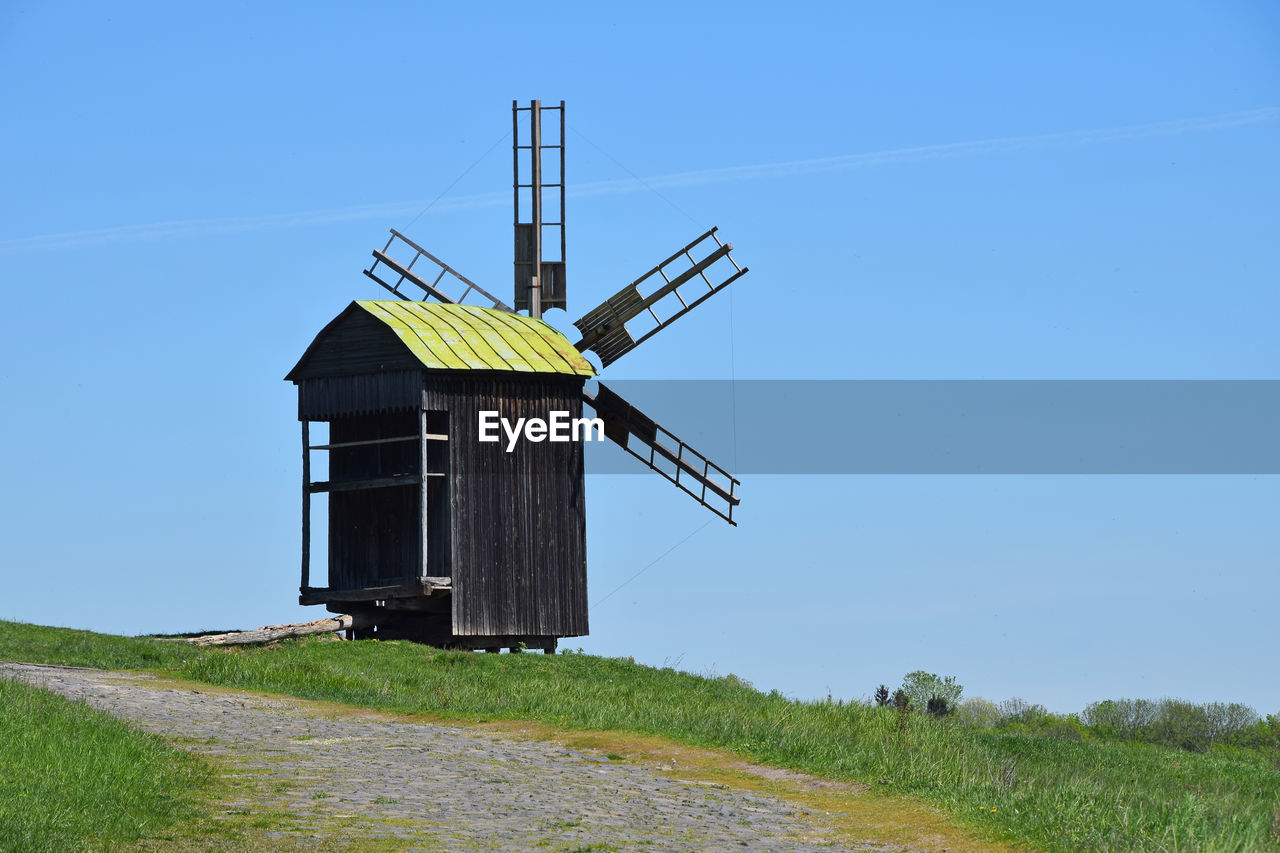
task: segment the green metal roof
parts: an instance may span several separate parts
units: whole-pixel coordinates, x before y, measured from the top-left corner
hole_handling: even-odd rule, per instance
[[[353,303],[388,326],[425,367],[433,369],[464,370],[490,370],[595,376],[595,370],[563,334],[542,320],[489,308],[475,306],[394,300],[363,300]]]

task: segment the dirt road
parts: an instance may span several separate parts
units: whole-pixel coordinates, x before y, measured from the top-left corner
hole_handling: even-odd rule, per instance
[[[263,832],[282,846],[406,850],[768,850],[773,851],[900,850],[909,848],[854,842],[835,832],[823,815],[776,797],[680,778],[680,768],[625,760],[482,729],[413,721],[294,699],[186,686],[142,674],[0,662],[0,676],[36,684],[99,709],[172,740],[179,747],[214,758],[216,765],[240,780],[238,800],[219,805],[228,816],[269,812],[290,816],[283,825]]]

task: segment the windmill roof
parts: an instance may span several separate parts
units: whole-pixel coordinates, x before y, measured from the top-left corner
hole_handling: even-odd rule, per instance
[[[428,369],[506,371],[594,376],[594,368],[562,333],[542,320],[494,309],[468,305],[390,300],[363,300],[354,302],[319,335],[287,378],[293,378],[329,331],[356,315],[365,314],[389,329],[417,362]]]

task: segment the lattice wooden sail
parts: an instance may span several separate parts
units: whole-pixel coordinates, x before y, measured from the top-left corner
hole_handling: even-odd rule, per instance
[[[736,526],[732,516],[733,510],[741,501],[734,492],[740,481],[645,415],[601,382],[594,396],[584,389],[583,398],[603,422],[606,436],[650,468],[663,476],[721,518]]]
[[[374,263],[363,273],[402,300],[434,300],[450,304],[466,304],[468,299],[508,312],[525,311],[538,318],[545,309],[565,306],[565,102],[554,108],[533,100],[524,107],[513,101],[513,160],[515,309],[508,305],[393,228],[384,249],[373,251]],[[583,337],[575,345],[579,352],[594,351],[606,367],[748,272],[732,256],[732,244],[721,242],[714,227],[695,238],[574,323]],[[583,398],[604,422],[607,437],[735,527],[732,510],[741,503],[735,491],[741,482],[602,384],[595,395],[583,390]],[[548,135],[543,137],[542,113],[553,112],[558,120],[547,125]],[[543,190],[551,192],[550,216],[544,216]],[[406,283],[417,289],[413,294],[404,292]],[[549,228],[550,246],[542,239]]]
[[[512,313],[513,309],[441,260],[392,228],[391,236],[382,250],[373,250],[374,263],[363,273],[401,299],[414,301],[415,297],[399,290],[407,282],[421,289],[428,298],[433,298],[444,303],[463,304],[474,294],[478,294],[490,303],[491,307]],[[420,274],[421,267],[414,269],[423,258],[431,265],[438,269],[430,279]],[[459,296],[453,297],[443,289],[442,284],[447,277],[455,291],[458,285],[465,287]],[[412,253],[407,263],[392,256],[393,244],[396,248],[396,254],[402,258]],[[394,285],[386,280],[395,278]]]
[[[574,323],[584,337],[575,345],[580,351],[591,350],[601,358],[602,366],[607,366],[746,273],[748,268],[739,266],[731,257],[732,244],[722,243],[716,235],[717,228],[712,228],[676,252]],[[646,321],[649,328],[641,330]],[[647,296],[643,291],[652,287]]]

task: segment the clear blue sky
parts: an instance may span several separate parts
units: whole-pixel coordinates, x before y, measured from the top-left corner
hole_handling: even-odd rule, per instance
[[[497,4],[482,14],[462,4],[301,5],[265,11],[258,5],[11,3],[0,8],[0,274],[7,308],[0,317],[0,526],[0,617],[131,633],[264,624],[318,616],[296,605],[300,473],[294,387],[280,380],[317,331],[351,300],[381,294],[359,271],[390,227],[403,227],[493,144],[499,143],[408,232],[499,295],[510,292],[510,99],[568,101],[570,303],[566,324],[709,224],[718,224],[752,274],[610,369],[624,378],[1277,378],[1280,262],[1280,11],[1273,3],[883,4]],[[1280,477],[788,477],[744,477],[741,526],[708,525],[594,610],[586,650],[737,675],[796,696],[862,696],[916,668],[956,675],[970,696],[1021,696],[1064,712],[1115,695],[1246,701],[1265,713],[1280,710],[1274,619],[1280,592]],[[597,600],[700,527],[707,514],[657,477],[608,476],[588,482],[590,589]]]

